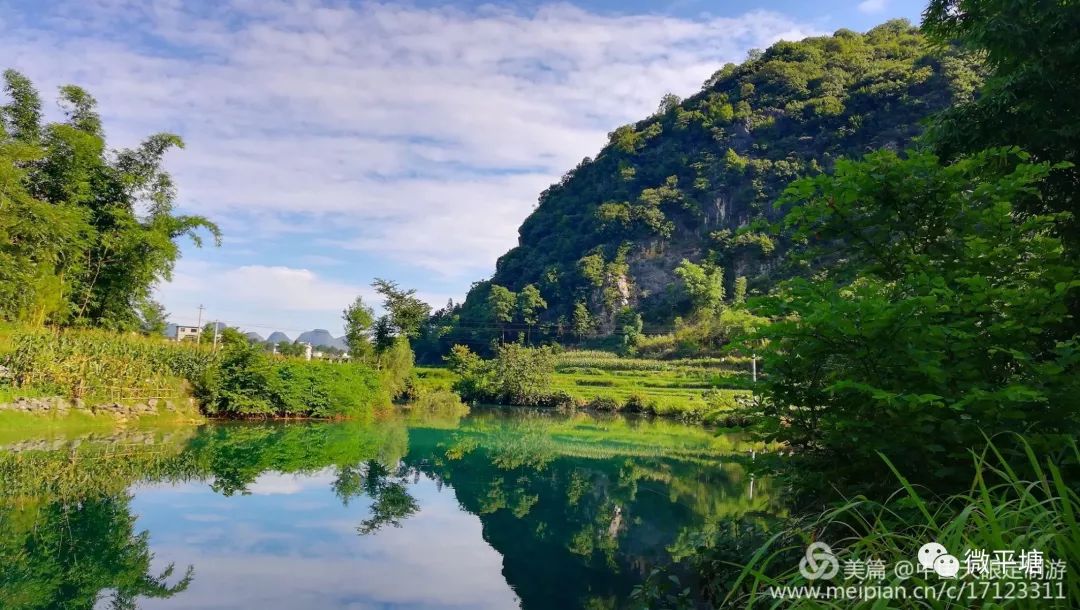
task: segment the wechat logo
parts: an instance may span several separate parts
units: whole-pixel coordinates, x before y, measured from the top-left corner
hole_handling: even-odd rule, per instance
[[[924,570],[935,572],[939,577],[946,578],[955,578],[959,571],[960,564],[958,559],[954,556],[949,554],[946,548],[942,545],[936,542],[931,542],[924,545],[919,549],[917,559]]]
[[[814,542],[807,547],[804,558],[799,561],[799,573],[808,580],[829,579],[835,577],[839,570],[839,563],[830,546],[822,542]]]

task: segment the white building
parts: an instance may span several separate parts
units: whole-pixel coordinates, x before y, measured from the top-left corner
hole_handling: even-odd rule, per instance
[[[187,340],[198,341],[200,328],[196,326],[185,326],[177,325],[175,335],[173,339],[177,341],[182,341]]]

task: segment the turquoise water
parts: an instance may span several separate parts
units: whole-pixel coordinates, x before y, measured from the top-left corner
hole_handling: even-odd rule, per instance
[[[195,428],[131,431],[75,437],[4,438],[0,445],[0,608],[276,608],[543,609],[628,607],[631,590],[654,568],[671,564],[693,533],[733,518],[776,512],[767,485],[745,474],[750,446],[737,436],[674,423],[486,410],[466,417],[402,415],[363,423],[211,424]]]

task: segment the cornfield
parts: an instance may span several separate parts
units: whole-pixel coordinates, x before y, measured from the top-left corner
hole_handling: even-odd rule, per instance
[[[713,358],[698,358],[674,360],[663,360],[621,357],[609,352],[589,350],[563,352],[557,356],[556,370],[563,371],[570,369],[594,369],[606,371],[687,371],[695,369],[726,370],[741,372],[749,370],[748,359],[737,357]]]
[[[12,350],[2,360],[15,387],[33,387],[58,393],[73,399],[102,399],[117,400],[167,397],[175,393],[182,380],[195,378],[213,361],[212,353],[195,345],[164,342],[160,339],[92,330],[32,330],[16,332],[12,339]]]

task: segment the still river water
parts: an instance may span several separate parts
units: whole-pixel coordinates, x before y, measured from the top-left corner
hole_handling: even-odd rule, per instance
[[[767,482],[746,474],[751,446],[738,436],[671,422],[483,409],[465,417],[407,414],[346,423],[207,424],[202,426],[89,433],[18,434],[0,431],[0,608],[293,609],[555,609],[627,607],[631,591],[655,568],[675,563],[699,531],[735,519],[777,512]]]

